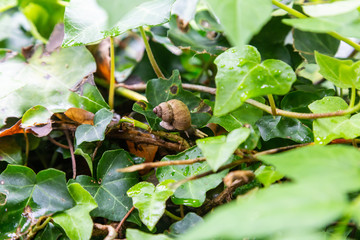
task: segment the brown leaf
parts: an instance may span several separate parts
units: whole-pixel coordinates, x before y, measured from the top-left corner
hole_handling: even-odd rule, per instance
[[[130,141],[126,141],[127,144],[129,149],[129,152],[139,157],[141,157],[145,158],[145,162],[153,162],[157,151],[158,150],[158,146],[151,145],[145,144],[135,144],[135,143]]]
[[[0,132],[0,137],[8,136],[21,133],[23,134],[24,132],[24,128],[21,127],[21,120],[18,121],[18,122],[11,127]],[[31,133],[31,129],[25,129],[26,133]]]
[[[52,130],[52,126],[51,121],[50,123],[38,126],[35,126],[30,128],[33,134],[34,134],[38,137],[43,137],[48,135]]]
[[[83,109],[77,108],[69,108],[68,110],[64,112],[65,115],[72,120],[81,124],[87,124],[92,125],[94,124],[93,121],[95,115],[92,113]]]
[[[111,70],[110,63],[111,60],[110,55],[110,39],[109,38],[102,40],[99,44],[95,45],[92,45],[88,46],[88,48],[94,57],[96,62],[97,68],[96,74],[100,77],[110,82],[110,68]]]

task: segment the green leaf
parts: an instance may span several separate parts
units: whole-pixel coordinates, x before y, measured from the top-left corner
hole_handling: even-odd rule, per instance
[[[145,240],[170,240],[173,238],[170,238],[163,234],[152,234],[143,232],[137,229],[126,228],[126,239],[129,240],[140,240],[138,239]]]
[[[256,178],[267,188],[268,187],[275,182],[283,178],[284,176],[284,175],[275,170],[276,169],[272,166],[268,166],[262,165],[255,171]]]
[[[7,136],[9,137],[4,137],[0,138],[0,161],[5,161],[11,164],[16,164],[21,165],[23,164],[23,160],[21,148],[12,136]]]
[[[99,91],[96,86],[91,85],[90,83],[85,83],[83,86],[81,93],[79,91],[78,93],[80,97],[79,103],[80,101],[82,108],[93,113],[95,113],[103,108],[110,109],[109,105],[107,104]]]
[[[171,41],[174,45],[184,49],[190,49],[198,53],[202,53],[206,52],[213,55],[217,55],[221,53],[228,48],[228,44],[226,39],[222,36],[212,38],[207,36],[206,33],[204,34],[195,29],[190,24],[188,28],[184,33],[184,30],[179,28],[177,22],[176,17],[172,17],[170,21],[170,28],[168,31],[168,36]],[[196,27],[200,27],[197,24]]]
[[[333,191],[344,193],[348,192],[357,191],[360,187],[360,152],[353,148],[348,146],[334,145],[330,146],[309,146],[274,155],[259,156],[259,159],[276,167],[276,171],[280,172],[297,183],[305,183],[313,186],[313,190],[317,185],[320,189],[323,187],[327,188],[328,187],[333,189]]]
[[[317,17],[312,18],[290,19],[284,19],[283,22],[287,24],[303,31],[319,33],[327,33],[333,31],[345,37],[352,37],[359,38],[360,36],[359,32],[357,31],[358,27],[358,20],[360,16],[359,12],[357,10],[353,10],[353,11],[341,14],[330,16]]]
[[[314,139],[316,144],[324,145],[330,142],[335,139],[341,138],[348,139],[353,139],[360,136],[360,115],[359,113],[350,117],[350,115],[316,119],[313,121],[313,125]],[[339,97],[326,97],[321,100],[316,101],[309,105],[309,109],[314,113],[320,113],[333,112],[347,109],[348,107],[347,103],[343,99]]]
[[[64,25],[65,23],[65,35],[63,43],[63,47],[85,45],[96,42],[110,36],[117,36],[129,30],[137,28],[141,26],[152,26],[161,24],[167,22],[170,16],[170,9],[175,0],[135,0],[130,2],[124,0],[118,1],[115,3],[110,0],[104,0],[100,1],[92,0],[72,0],[65,10]]]
[[[17,4],[17,0],[2,0],[0,3],[0,12],[6,11],[6,10],[16,6]]]
[[[314,51],[317,51],[323,54],[334,56],[339,48],[340,42],[339,40],[327,34],[323,34],[308,32],[301,31],[295,28],[293,32],[294,46],[295,50],[299,52],[302,57],[309,63],[315,63]]]
[[[64,11],[65,9],[63,5],[58,2],[60,1],[54,0],[40,1],[18,0],[18,4],[21,11],[26,17],[28,19],[31,26],[31,31],[34,37],[44,42],[46,42],[54,28],[56,24],[63,21]]]
[[[86,162],[88,165],[91,175],[93,175],[93,164],[91,156],[92,155],[84,151],[85,150],[81,147],[77,146],[76,151],[75,149],[74,154],[82,156],[86,161]]]
[[[50,122],[50,117],[51,117],[53,113],[49,111],[44,107],[39,105],[36,106],[31,108],[25,112],[22,118],[21,127],[24,128],[31,127],[35,126],[39,124],[46,124]]]
[[[92,233],[93,223],[89,213],[92,210],[98,206],[92,196],[78,183],[73,183],[68,186],[70,194],[77,204],[72,208],[60,213],[54,215],[53,220],[56,224],[60,225],[64,230],[69,238],[72,240],[83,240],[90,239]]]
[[[95,71],[96,67],[94,60],[90,53],[82,46],[77,48],[61,49],[50,54],[43,54],[41,48],[37,49],[31,58],[26,60],[19,56],[5,60],[0,63],[0,71],[2,80],[0,86],[2,90],[0,94],[0,128],[4,123],[6,118],[11,117],[21,117],[24,112],[33,106],[40,105],[53,112],[60,112],[72,107],[77,107],[77,103],[72,102],[72,96],[75,94],[69,90],[79,81],[89,74]]]
[[[333,83],[338,87],[343,88],[349,88],[354,87],[360,90],[360,61],[355,62],[355,63],[351,60],[339,60],[335,58],[331,57],[315,52],[316,61],[320,68],[320,72],[325,78]]]
[[[257,121],[256,125],[258,126],[259,130],[264,141],[268,141],[274,138],[279,138],[290,139],[298,143],[307,143],[313,141],[313,134],[310,128],[303,124],[297,119],[293,118],[289,118],[278,116],[274,117],[269,115],[263,117]]]
[[[207,0],[211,8],[220,21],[230,42],[235,46],[242,47],[249,42],[252,36],[259,32],[262,27],[271,17],[272,5],[270,0],[254,0],[250,1],[246,0],[229,0],[225,1],[219,0]]]
[[[196,142],[198,146],[201,150],[206,158],[206,160],[212,169],[213,171],[217,171],[225,162],[227,162],[239,145],[246,140],[250,133],[250,129],[245,127],[236,129],[231,132],[226,136],[222,136],[210,137],[202,139],[198,139]]]
[[[245,103],[235,110],[225,115],[219,117],[217,116],[212,116],[210,120],[209,119],[209,123],[214,123],[218,124],[224,128],[229,132],[238,128],[240,128],[246,124],[254,125],[255,127],[255,123],[263,116],[263,112],[262,110],[251,105],[246,103]],[[264,103],[264,99],[260,99],[260,101]]]
[[[165,212],[165,203],[168,198],[173,195],[175,190],[168,186],[176,181],[168,179],[160,183],[155,187],[152,183],[146,182],[141,182],[130,188],[127,192],[128,196],[132,198],[134,207],[138,209],[140,217],[143,223],[147,226],[150,231],[152,231],[156,224]]]
[[[222,182],[222,178],[226,175],[228,171],[226,170],[219,173],[210,175],[200,179],[190,181],[184,184],[177,188],[174,194],[171,198],[175,204],[181,204],[192,207],[200,207],[204,202],[206,198],[206,193],[207,191],[216,187]],[[175,165],[171,166],[159,167],[156,171],[156,175],[157,179],[161,182],[168,179],[172,179],[178,181],[180,181],[192,176],[194,176],[212,170],[207,162],[199,162],[189,165]],[[203,156],[200,149],[198,147],[194,147],[187,150],[176,155],[169,155],[164,157],[161,161],[183,160],[188,159],[193,159],[198,158]]]
[[[189,230],[195,227],[196,227],[196,225],[203,222],[203,218],[196,214],[192,212],[189,212],[183,219],[171,225],[169,229],[170,231],[171,236],[175,236],[173,237],[179,236]]]
[[[101,141],[105,139],[105,131],[107,127],[107,125],[111,122],[113,115],[113,113],[108,110],[104,108],[103,108],[96,113],[94,119],[94,125],[84,124],[80,125],[76,130],[75,135],[77,145],[79,145],[83,142],[86,142]]]
[[[233,48],[226,51],[217,57],[215,62],[218,67],[218,71],[215,79],[217,87],[216,94],[217,98],[215,104],[214,115],[221,116],[226,114],[236,109],[244,103],[248,99],[254,97],[270,94],[284,95],[289,91],[292,84],[296,80],[296,76],[290,66],[280,60],[268,59],[261,63],[261,58],[259,52],[253,46],[245,46],[241,48]]]
[[[27,219],[23,214],[25,207],[30,207],[32,216],[35,218],[61,211],[71,208],[74,204],[73,200],[70,195],[66,186],[65,175],[63,172],[53,169],[49,169],[41,171],[36,175],[31,169],[23,166],[12,165],[8,165],[4,172],[1,173],[0,178],[0,193],[6,196],[5,204],[0,205],[0,223],[0,238],[4,239],[8,237],[9,234],[16,232],[16,228],[19,227],[27,228],[29,223]]]
[[[55,226],[53,223],[49,222],[43,231],[40,232],[36,234],[35,240],[43,240],[41,239],[51,240],[68,239],[64,233],[58,228],[60,227]],[[63,238],[60,238],[61,237]]]
[[[328,225],[340,217],[347,203],[347,199],[345,195],[336,191],[328,185],[321,188],[315,188],[310,184],[286,184],[276,185],[262,190],[246,198],[241,198],[237,201],[222,206],[217,208],[210,214],[204,218],[204,223],[198,225],[179,239],[195,239],[200,240],[221,238],[226,239],[259,238],[270,238],[276,236],[280,232],[283,234],[290,233],[309,232]],[[286,159],[290,161],[293,159]]]
[[[303,8],[304,12],[308,15],[313,17],[328,16],[337,15],[349,12],[357,9],[360,5],[360,1],[358,0],[352,0],[348,1],[338,1],[321,4],[309,5],[304,5]]]
[[[91,212],[91,215],[95,217],[103,217],[115,221],[120,221],[130,209],[132,205],[131,199],[126,194],[127,190],[138,182],[138,178],[137,173],[123,173],[117,172],[117,169],[133,165],[131,156],[123,149],[106,151],[103,155],[98,164],[97,171],[97,179],[84,175],[76,177],[76,182],[80,183],[94,198],[98,205],[96,209]]]

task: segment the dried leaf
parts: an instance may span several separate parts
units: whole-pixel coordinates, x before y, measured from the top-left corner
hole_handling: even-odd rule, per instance
[[[68,110],[64,112],[65,115],[72,120],[81,124],[85,124],[94,125],[93,121],[95,114],[92,113],[83,109],[77,108],[69,108]]]

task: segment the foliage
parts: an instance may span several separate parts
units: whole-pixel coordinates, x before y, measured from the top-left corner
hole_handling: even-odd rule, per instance
[[[351,39],[359,38],[360,0],[317,1],[243,0],[135,0],[131,1],[91,0],[1,0],[0,5],[0,177],[0,239],[186,239],[360,239],[360,155],[358,148],[360,133],[360,101],[357,92],[360,88],[360,45]],[[174,118],[183,119],[188,116],[192,126],[183,131],[164,129],[164,122],[171,126]],[[174,110],[165,102],[176,99],[186,104]],[[162,102],[169,107],[160,114],[152,110]],[[115,104],[110,100],[116,92]]]

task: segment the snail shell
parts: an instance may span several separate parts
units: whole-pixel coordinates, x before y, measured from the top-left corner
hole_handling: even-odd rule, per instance
[[[191,126],[191,119],[190,112],[188,108],[182,101],[174,99],[164,102],[160,104],[156,107],[153,110],[154,113],[163,120],[160,124],[163,127],[168,130],[186,130],[190,128]]]

